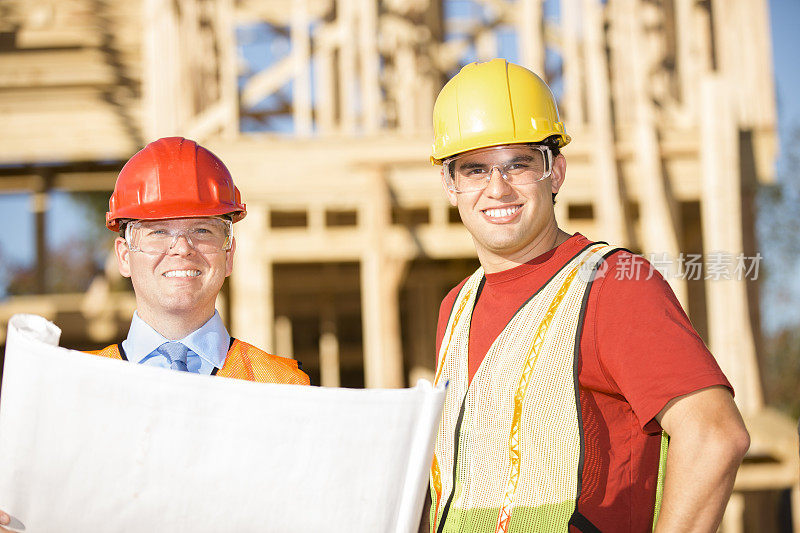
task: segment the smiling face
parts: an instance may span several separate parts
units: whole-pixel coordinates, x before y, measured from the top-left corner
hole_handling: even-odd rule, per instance
[[[507,145],[503,148],[492,150],[476,150],[459,156],[459,163],[468,166],[478,166],[492,169],[488,183],[484,189],[471,192],[455,192],[449,185],[453,182],[442,171],[443,184],[451,204],[458,208],[462,221],[472,236],[480,260],[487,272],[500,271],[528,261],[552,248],[560,233],[555,218],[552,199],[552,195],[558,192],[564,180],[566,164],[564,157],[560,155],[554,159],[550,176],[538,182],[513,185],[504,178],[500,169],[507,168],[531,149],[523,145]]]
[[[162,253],[148,253],[130,250],[124,238],[118,237],[114,243],[120,274],[131,278],[137,301],[137,312],[142,319],[164,335],[157,325],[179,322],[181,330],[186,329],[188,333],[202,325],[214,314],[216,298],[226,277],[232,273],[235,241],[229,250],[200,252],[188,243],[186,236],[179,236],[172,247]],[[157,221],[160,229],[175,234],[180,233],[193,234],[193,229],[207,222],[207,218],[187,218]]]

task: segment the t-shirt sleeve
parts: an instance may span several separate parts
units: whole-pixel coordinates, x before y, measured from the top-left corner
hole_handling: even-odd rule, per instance
[[[643,430],[649,433],[662,430],[654,418],[671,399],[711,386],[720,385],[732,388],[713,356],[691,324],[669,285],[658,272],[653,270],[645,259],[626,252],[619,252],[608,258],[608,268],[599,283],[594,321],[596,350],[599,363],[612,391],[617,390],[631,406]],[[641,262],[642,267],[636,276],[623,275],[626,269],[620,267],[632,259]]]

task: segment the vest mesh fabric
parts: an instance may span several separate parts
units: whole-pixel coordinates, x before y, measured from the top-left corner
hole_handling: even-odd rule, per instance
[[[263,351],[245,342],[235,339],[227,354],[223,367],[215,375],[226,377],[268,383],[309,385],[309,377],[299,369],[296,360],[276,356]],[[86,352],[88,353],[121,360],[122,356],[116,343],[100,350]]]
[[[472,311],[483,273],[481,268],[466,282],[458,296],[443,338],[436,381],[450,381],[438,435],[432,472],[431,529],[442,531],[565,531],[576,502],[581,443],[574,361],[583,300],[593,269],[612,248],[595,244],[576,256],[518,311],[493,343],[473,379],[468,385],[468,344]],[[441,516],[447,511],[446,523],[441,524]],[[455,446],[459,451],[454,469]]]

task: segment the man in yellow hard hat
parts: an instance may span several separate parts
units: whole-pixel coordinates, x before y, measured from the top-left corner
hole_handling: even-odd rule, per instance
[[[119,234],[114,243],[120,274],[132,279],[137,305],[127,338],[92,354],[179,371],[272,383],[308,385],[310,380],[294,360],[272,355],[229,335],[214,305],[225,278],[232,273],[235,248],[231,225],[245,217],[246,208],[227,168],[213,153],[193,141],[178,137],[160,139],[149,144],[130,159],[119,174],[106,216],[106,226]],[[10,525],[11,517],[0,510],[0,525]]]
[[[562,231],[556,221],[553,203],[566,178],[566,158],[559,151],[570,141],[549,88],[538,76],[523,67],[499,59],[465,66],[441,91],[434,106],[433,164],[440,165],[445,192],[474,241],[481,267],[446,296],[439,311],[436,382],[449,384],[431,470],[431,530],[437,532],[652,531],[716,531],[750,438],[732,398],[732,389],[661,275],[619,276],[614,274],[631,261],[647,262],[627,251]]]

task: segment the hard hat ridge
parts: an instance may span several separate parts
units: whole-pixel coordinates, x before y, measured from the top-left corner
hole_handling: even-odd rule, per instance
[[[434,137],[431,160],[435,164],[440,164],[442,160],[460,153],[475,149],[506,144],[541,142],[554,135],[558,140],[559,149],[570,141],[559,115],[555,99],[547,84],[530,70],[502,59],[494,59],[488,62],[468,64],[443,87],[435,102],[433,115]]]

